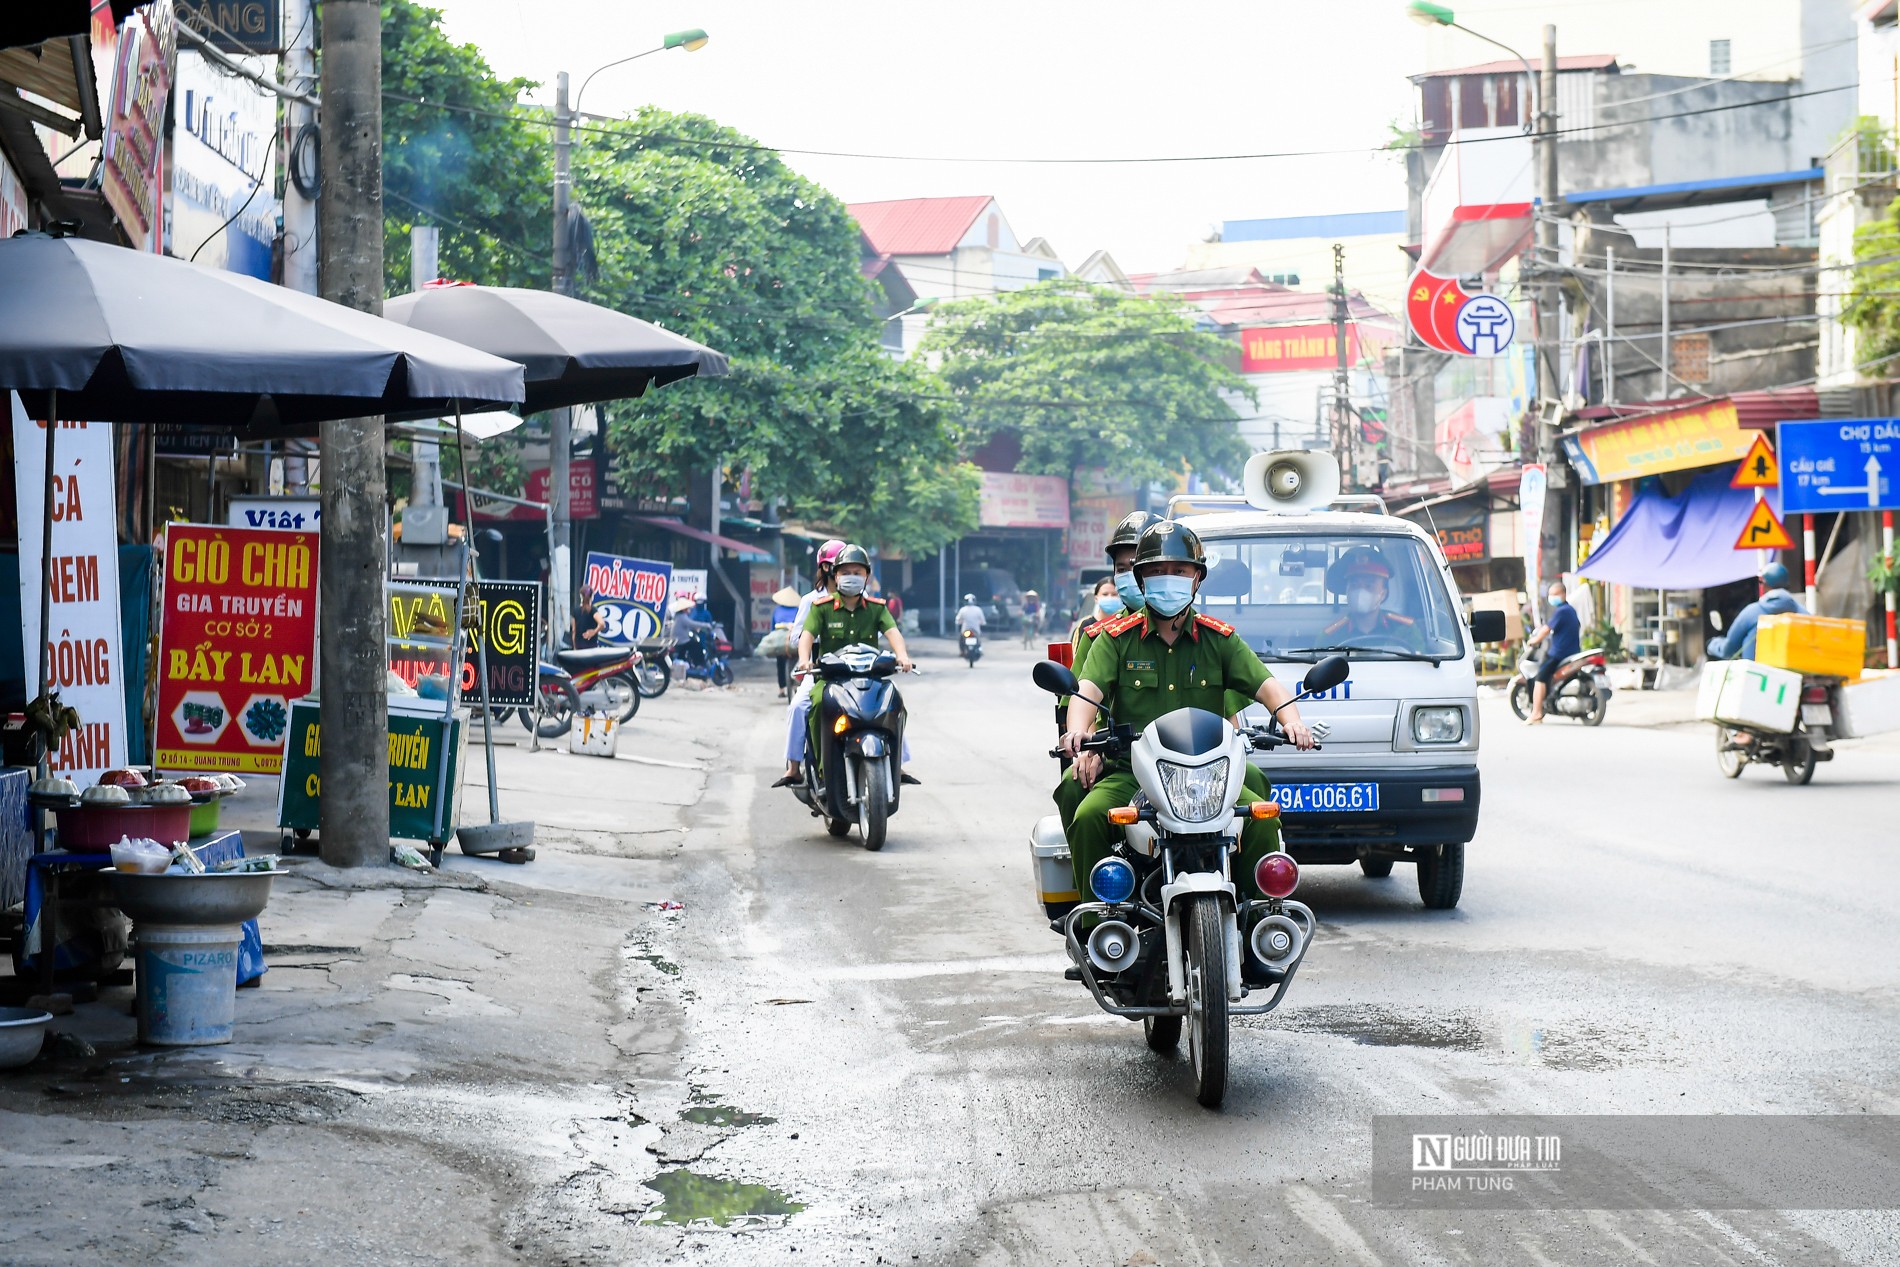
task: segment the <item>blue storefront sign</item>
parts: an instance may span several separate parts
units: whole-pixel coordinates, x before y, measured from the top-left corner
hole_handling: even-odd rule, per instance
[[[605,625],[600,636],[601,643],[632,644],[658,637],[662,629],[672,576],[672,565],[667,563],[591,551],[587,554],[584,586],[594,595],[596,608],[606,613]]]
[[[1781,474],[1780,488],[1783,514],[1805,514],[1877,509],[1900,509],[1900,487],[1893,478],[1900,473],[1900,419],[1831,419],[1777,423],[1777,453]]]

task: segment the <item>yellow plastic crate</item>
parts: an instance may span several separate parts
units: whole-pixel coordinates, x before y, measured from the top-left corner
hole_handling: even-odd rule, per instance
[[[1865,622],[1858,619],[1839,619],[1800,614],[1762,615],[1757,626],[1756,660],[1761,663],[1809,675],[1857,678],[1862,670],[1866,643]]]

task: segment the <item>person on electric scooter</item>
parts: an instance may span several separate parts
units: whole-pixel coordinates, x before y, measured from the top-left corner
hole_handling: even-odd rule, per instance
[[[1527,642],[1527,650],[1547,640],[1549,644],[1535,676],[1531,714],[1525,724],[1542,724],[1545,716],[1545,704],[1552,680],[1563,661],[1581,650],[1580,619],[1574,607],[1567,603],[1567,593],[1563,580],[1552,581],[1547,594],[1551,615],[1531,635]]]
[[[1140,786],[1124,758],[1108,767],[1099,753],[1083,750],[1104,704],[1116,722],[1139,731],[1174,710],[1190,706],[1223,715],[1230,691],[1274,709],[1289,743],[1310,750],[1315,740],[1292,701],[1296,695],[1270,673],[1231,625],[1196,612],[1191,605],[1207,569],[1202,544],[1191,528],[1176,521],[1163,521],[1142,532],[1133,570],[1142,587],[1145,609],[1106,623],[1092,645],[1079,678],[1079,694],[1072,699],[1062,746],[1074,762],[1074,776],[1086,791],[1067,832],[1078,893],[1088,893],[1088,877],[1095,864],[1111,852],[1118,828],[1107,820],[1108,810],[1130,803]],[[1234,873],[1241,897],[1258,898],[1252,874],[1259,859],[1279,848],[1279,821],[1247,818],[1241,832],[1242,858]],[[1238,803],[1247,804],[1264,798],[1243,787]]]
[[[1707,649],[1713,659],[1755,659],[1758,620],[1761,616],[1797,613],[1806,614],[1806,608],[1789,592],[1790,570],[1778,561],[1764,569],[1759,580],[1764,589],[1759,599],[1741,608],[1725,633],[1711,640]]]
[[[835,555],[832,596],[814,603],[799,640],[798,672],[810,673],[818,658],[857,644],[876,646],[880,634],[887,641],[901,671],[913,668],[904,639],[884,602],[865,593],[871,574],[870,556],[863,547],[851,543]],[[824,683],[814,676],[807,691],[807,752],[818,753],[817,736],[810,733],[810,720]],[[902,782],[915,785],[921,782],[905,770]],[[901,759],[908,762],[908,740]]]
[[[808,730],[807,719],[812,696],[807,683],[795,681],[789,694],[786,751],[787,769],[772,787],[790,787],[802,781],[801,766],[805,754]],[[808,618],[815,604],[829,599],[833,595],[835,561],[847,544],[841,540],[834,539],[825,541],[818,549],[814,565],[814,588],[802,597],[790,627],[795,656]]]

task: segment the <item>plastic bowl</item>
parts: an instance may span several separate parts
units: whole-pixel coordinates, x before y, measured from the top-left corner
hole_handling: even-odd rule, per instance
[[[105,875],[117,907],[137,924],[204,926],[236,925],[257,917],[266,906],[276,872],[141,875],[112,871]]]
[[[46,1028],[53,1018],[51,1014],[43,1010],[17,1007],[0,1007],[0,1068],[18,1067],[31,1062],[39,1053],[42,1047]]]

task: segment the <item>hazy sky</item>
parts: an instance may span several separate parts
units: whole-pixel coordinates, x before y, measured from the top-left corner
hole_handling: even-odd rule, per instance
[[[478,45],[498,72],[550,82],[562,68],[579,81],[601,64],[655,45],[666,31],[702,26],[713,38],[700,52],[669,51],[603,72],[580,103],[588,113],[618,114],[647,103],[703,113],[777,147],[894,155],[979,158],[1116,157],[1379,147],[1390,122],[1413,115],[1408,74],[1424,65],[1427,33],[1405,18],[1403,0],[1218,0],[1165,4],[1102,0],[963,0],[825,0],[429,0],[443,10],[451,37]],[[1403,168],[1390,157],[1368,155],[1227,162],[1085,166],[889,161],[786,154],[788,162],[847,201],[968,194],[994,194],[1019,237],[1045,236],[1070,266],[1104,247],[1129,271],[1173,267],[1211,221],[1404,207]]]

